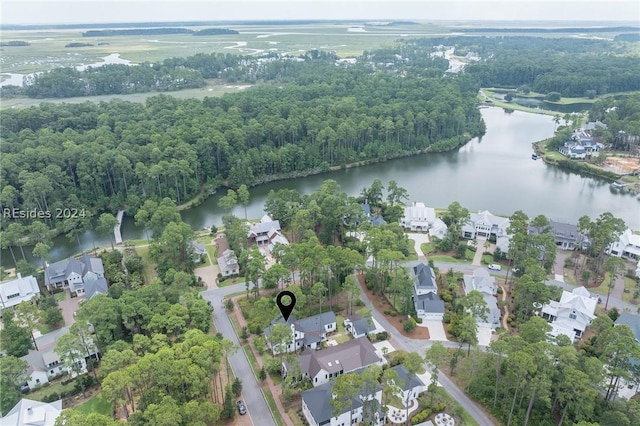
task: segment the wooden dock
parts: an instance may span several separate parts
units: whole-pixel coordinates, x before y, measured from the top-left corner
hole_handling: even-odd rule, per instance
[[[118,221],[118,224],[114,226],[114,232],[115,242],[116,244],[120,244],[123,242],[121,232],[121,226],[123,218],[124,212],[124,210],[119,210],[116,217]]]

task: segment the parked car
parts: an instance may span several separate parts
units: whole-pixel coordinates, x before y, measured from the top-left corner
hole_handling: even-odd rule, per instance
[[[242,400],[238,400],[237,403],[238,411],[240,415],[245,415],[247,411],[246,412],[246,407],[243,401]]]
[[[489,264],[488,267],[488,269],[492,270],[499,271],[503,268],[500,267],[502,266],[498,264]]]

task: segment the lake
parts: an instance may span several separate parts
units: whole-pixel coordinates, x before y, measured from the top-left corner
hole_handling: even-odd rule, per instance
[[[259,218],[264,214],[263,208],[268,191],[283,188],[292,188],[307,194],[313,192],[327,179],[335,179],[347,194],[356,195],[377,177],[386,185],[389,180],[394,180],[409,191],[411,201],[422,201],[428,206],[445,208],[455,200],[471,211],[488,210],[499,215],[510,215],[517,210],[522,210],[531,217],[542,214],[553,220],[574,223],[584,214],[594,218],[607,210],[624,220],[631,229],[640,229],[640,203],[633,194],[615,192],[606,180],[577,174],[531,159],[532,143],[552,136],[555,124],[550,116],[516,111],[508,114],[499,108],[482,108],[482,114],[487,126],[487,134],[482,138],[473,140],[454,152],[432,153],[296,179],[273,182],[250,189],[250,203],[247,208],[248,218]],[[199,206],[182,212],[183,220],[198,230],[213,224],[220,225],[223,212],[216,204],[226,190],[220,190]],[[51,255],[53,261],[78,253],[78,244],[60,236],[55,239]],[[135,226],[132,218],[125,218],[122,230],[124,239],[145,239],[143,229]],[[109,239],[88,232],[81,237],[82,249],[92,249],[94,244],[109,245]],[[8,251],[2,251],[2,265],[13,266]],[[238,207],[233,210],[234,215],[244,217],[244,208]]]

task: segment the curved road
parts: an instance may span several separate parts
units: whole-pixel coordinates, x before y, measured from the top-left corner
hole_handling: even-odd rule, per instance
[[[242,381],[242,393],[247,410],[247,416],[250,420],[250,424],[258,424],[268,426],[277,425],[263,395],[255,375],[243,350],[238,350],[228,357],[234,375]],[[247,290],[244,282],[235,285],[201,292],[202,297],[211,303],[214,309],[213,318],[216,330],[221,333],[223,337],[233,342],[237,349],[241,347],[238,337],[233,328],[230,320],[223,305],[224,297],[230,294]]]
[[[276,424],[265,400],[254,373],[244,352],[239,350],[228,358],[235,376],[241,378],[243,385],[243,395],[251,422],[255,425],[254,419],[260,419],[260,425],[272,425]],[[240,343],[223,306],[224,296],[246,290],[244,282],[231,286],[200,292],[204,299],[211,302],[214,309],[214,323],[216,328],[224,337],[240,348]],[[413,351],[421,354],[432,345],[432,341],[407,338],[398,332],[386,319],[383,315],[375,309],[365,293],[360,294],[366,305],[372,312],[374,317],[391,335],[400,348],[407,351]],[[482,426],[493,426],[494,424],[479,407],[442,372],[439,376],[439,381],[447,392]],[[470,273],[479,266],[455,263],[436,262],[436,266],[442,270],[452,268],[459,271]],[[608,304],[612,307],[616,307],[621,310],[632,308],[635,312],[636,307],[615,298],[611,297]],[[569,284],[554,280],[548,280],[545,284],[558,286],[569,291],[576,287]],[[444,346],[456,348],[460,346],[458,342],[441,342]],[[493,275],[506,276],[506,271],[492,271]],[[408,267],[414,266],[422,261],[413,261],[404,263]],[[482,351],[487,347],[480,347]]]

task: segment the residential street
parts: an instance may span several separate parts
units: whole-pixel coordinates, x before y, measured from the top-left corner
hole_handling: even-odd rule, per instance
[[[243,395],[248,411],[248,417],[253,423],[253,419],[260,419],[260,424],[269,425],[276,425],[258,384],[257,380],[243,351],[239,350],[229,358],[234,374],[242,380],[243,386]],[[217,330],[226,338],[232,341],[236,346],[240,347],[238,337],[235,333],[223,305],[224,296],[246,290],[245,283],[240,283],[227,287],[210,289],[200,293],[206,300],[211,302],[214,309],[214,323]],[[383,314],[374,309],[372,304],[365,294],[361,294],[366,306],[373,311],[373,316],[390,334],[398,349],[417,352],[422,355],[432,344],[432,340],[418,340],[405,337],[400,333],[388,322]],[[493,424],[480,408],[441,371],[439,378],[440,383],[465,410],[482,426],[492,426]],[[450,268],[467,273],[471,272],[479,266],[457,263],[435,262],[436,266],[442,271]],[[609,307],[616,307],[622,311],[628,309],[635,313],[637,307],[610,296]],[[571,291],[575,286],[556,280],[548,280],[546,285],[555,285],[567,290]],[[461,345],[456,342],[442,341],[445,347],[457,348]],[[492,271],[492,275],[506,277],[506,271]],[[412,261],[404,263],[408,267],[414,266],[421,261]],[[480,346],[480,350],[485,351],[486,347]]]
[[[240,378],[243,386],[242,394],[247,410],[247,415],[240,418],[248,418],[249,424],[272,425],[276,425],[254,373],[244,352],[240,347],[240,343],[223,306],[223,300],[225,296],[234,293],[246,290],[245,283],[242,283],[231,286],[204,291],[200,293],[204,299],[210,302],[214,309],[213,317],[216,330],[222,334],[225,338],[233,342],[238,349],[234,354],[229,357],[229,362],[236,377]]]

